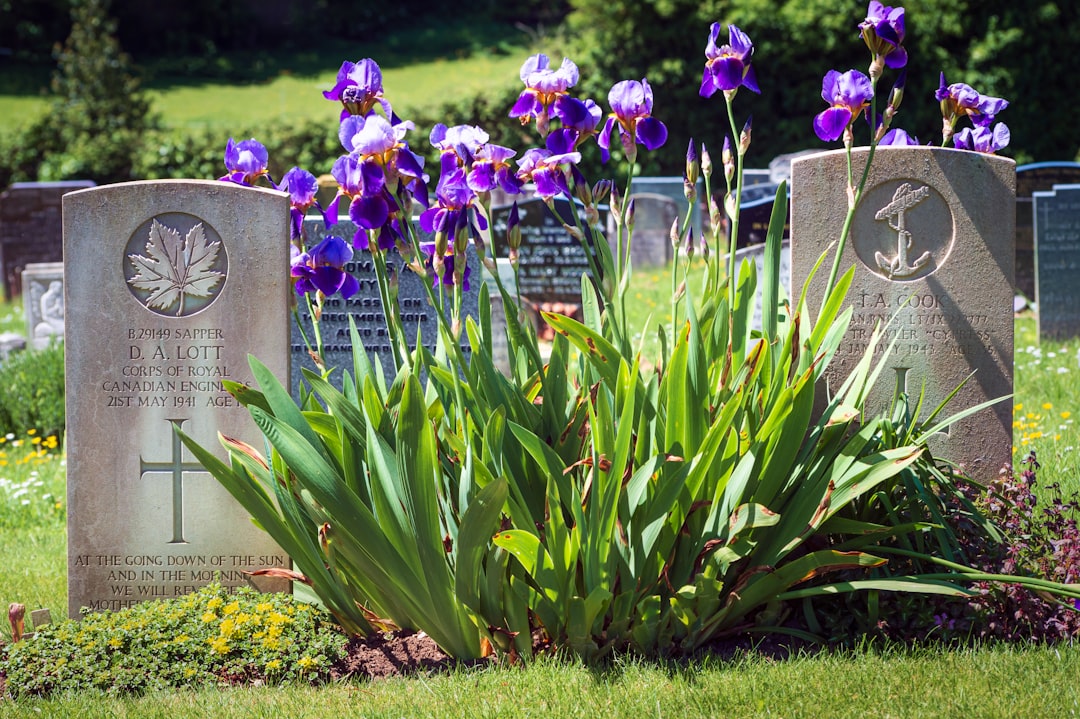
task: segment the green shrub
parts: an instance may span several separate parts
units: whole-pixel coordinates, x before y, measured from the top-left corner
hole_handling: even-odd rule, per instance
[[[231,595],[217,583],[178,599],[143,603],[122,611],[87,614],[81,621],[70,620],[46,627],[30,639],[6,646],[0,658],[0,670],[6,673],[8,690],[15,697],[48,695],[55,691],[88,690],[122,693],[215,683],[260,680],[273,683],[296,681],[316,683],[328,680],[333,663],[342,656],[345,640],[324,611],[283,594],[262,594],[246,587]]]
[[[0,366],[0,434],[14,433],[20,434],[32,429],[45,436],[52,434],[62,435],[65,427],[64,384],[64,351],[62,342],[54,342],[40,350],[28,350],[10,355]]]

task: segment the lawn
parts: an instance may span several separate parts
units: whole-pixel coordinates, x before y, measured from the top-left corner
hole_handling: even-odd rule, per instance
[[[380,63],[387,95],[393,98],[397,113],[407,119],[410,111],[518,83],[518,73],[524,59],[536,50],[527,36],[508,26],[471,23],[464,19],[452,26],[411,27],[408,37],[392,34],[362,45],[334,42],[301,52],[238,54],[216,57],[210,66],[182,67],[174,61],[153,62],[146,69],[146,87],[154,109],[166,127],[204,127],[228,132],[237,128],[310,120],[325,121],[329,127],[341,112],[338,103],[321,101],[320,93],[333,87],[340,63],[370,57]],[[0,79],[0,133],[16,128],[47,110],[48,101],[44,94],[50,74],[46,68],[36,67],[19,78],[14,75]]]
[[[621,660],[606,670],[593,670],[571,663],[544,659],[526,668],[491,668],[363,684],[348,683],[315,689],[302,687],[231,689],[211,688],[130,698],[71,695],[13,705],[0,703],[0,716],[146,716],[298,716],[340,714],[343,706],[362,716],[596,716],[599,711],[612,716],[722,715],[727,716],[856,716],[911,717],[957,715],[972,717],[1025,716],[1069,716],[1080,713],[1080,689],[1074,680],[1080,670],[1080,647],[984,647],[957,651],[870,646],[855,651],[777,660],[749,656],[725,662],[711,658],[686,665]],[[8,559],[0,586],[0,607],[17,600],[32,608],[48,607],[56,619],[66,614],[64,457],[54,441],[25,431],[0,437],[0,552]],[[1080,383],[1075,382],[1080,341],[1037,343],[1033,318],[1021,315],[1016,323],[1017,456],[1035,449],[1043,466],[1039,476],[1041,484],[1058,480],[1073,490],[1080,486],[1074,449],[1080,442],[1072,414],[1080,409]],[[670,304],[670,269],[637,272],[631,297],[635,317],[666,318]],[[0,305],[0,331],[21,331],[21,308],[17,303]]]

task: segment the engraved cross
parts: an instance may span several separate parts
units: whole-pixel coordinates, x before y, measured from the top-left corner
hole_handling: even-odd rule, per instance
[[[184,462],[182,457],[183,447],[180,438],[175,432],[171,432],[172,438],[172,460],[165,462],[149,462],[140,457],[140,478],[149,473],[168,473],[172,475],[173,525],[173,537],[169,544],[186,544],[187,540],[183,536],[184,523],[183,506],[183,478],[185,473],[206,473],[205,468],[197,462]],[[180,429],[188,419],[169,419],[165,420]]]

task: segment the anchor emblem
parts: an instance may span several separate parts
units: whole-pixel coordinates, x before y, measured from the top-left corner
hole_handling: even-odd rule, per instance
[[[910,184],[904,183],[899,186],[894,194],[891,202],[875,214],[875,220],[886,220],[891,228],[897,232],[897,255],[890,259],[880,252],[875,252],[875,258],[879,267],[890,279],[897,278],[903,279],[912,276],[921,270],[931,258],[931,253],[928,251],[919,256],[911,265],[908,261],[908,253],[912,246],[912,235],[905,227],[905,213],[928,196],[930,189],[927,185],[913,190]]]

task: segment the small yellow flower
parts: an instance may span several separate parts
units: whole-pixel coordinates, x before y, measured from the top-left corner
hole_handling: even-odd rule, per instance
[[[217,619],[217,615],[212,612],[208,611],[202,615],[202,621],[205,623],[209,623],[214,621]]]
[[[1071,412],[1069,411],[1064,411],[1060,413],[1060,417],[1063,419],[1067,419],[1071,417]]]
[[[1051,403],[1047,402],[1042,404],[1042,409],[1046,410],[1050,410],[1054,407]]]
[[[235,621],[231,618],[225,618],[220,625],[220,633],[222,637],[228,637],[232,635],[236,627]]]
[[[1023,409],[1023,405],[1022,403],[1018,403],[1014,405],[1014,412],[1019,412]]]
[[[282,664],[280,660],[275,659],[266,663],[265,668],[268,671],[273,671],[281,668]]]
[[[207,607],[210,611],[218,608],[223,604],[223,600],[219,597],[214,597],[207,602]]]
[[[262,602],[256,605],[256,611],[262,613],[270,612],[273,608],[273,604],[269,602]]]
[[[239,611],[239,601],[233,601],[224,607],[223,612],[224,615],[229,615],[235,613]]]
[[[307,669],[319,663],[314,659],[307,656],[303,656],[297,661],[297,665],[303,669]]]
[[[219,654],[224,654],[228,653],[230,649],[227,637],[219,637],[207,640],[213,651]]]
[[[114,637],[108,640],[108,645],[114,648],[119,648],[122,644],[122,640],[116,637]]]
[[[32,436],[36,434],[37,430],[33,428],[32,428],[28,430],[27,431],[27,435]]]

